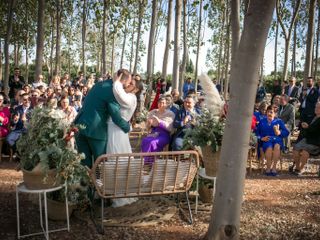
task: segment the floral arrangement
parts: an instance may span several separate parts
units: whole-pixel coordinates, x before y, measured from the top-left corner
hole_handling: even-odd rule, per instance
[[[17,148],[20,158],[21,167],[26,170],[33,171],[42,171],[46,173],[51,169],[56,169],[56,181],[67,182],[70,195],[68,198],[71,198],[76,192],[80,193],[83,188],[89,183],[89,177],[86,168],[79,162],[84,158],[84,154],[80,154],[70,146],[70,141],[74,133],[78,131],[78,128],[83,126],[71,126],[68,123],[64,111],[46,108],[35,108],[32,113],[31,118],[26,127],[27,129],[26,133],[21,136],[17,143]],[[86,189],[84,194],[82,195],[86,197]]]
[[[194,148],[194,146],[198,146],[202,147],[207,146],[211,146],[214,153],[218,150],[221,143],[224,130],[225,122],[224,120],[220,118],[222,111],[224,103],[221,99],[219,93],[214,84],[206,74],[201,74],[199,77],[200,82],[205,94],[204,99],[204,106],[201,110],[201,116],[196,116],[194,128],[186,130],[184,140],[184,148],[187,149]]]
[[[148,113],[147,109],[143,108],[142,111],[136,113],[135,117],[136,123],[141,123],[146,121],[147,119]]]
[[[206,108],[203,108],[200,116],[196,116],[195,124],[193,128],[186,129],[184,139],[183,146],[184,144],[184,149],[190,149],[196,146],[204,147],[205,146],[211,146],[213,152],[217,152],[221,143],[224,130],[225,122],[224,120],[218,118]]]

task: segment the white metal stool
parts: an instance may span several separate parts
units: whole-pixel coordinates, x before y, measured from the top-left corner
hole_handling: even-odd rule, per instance
[[[58,229],[52,230],[49,231],[48,224],[48,219],[47,198],[47,193],[56,191],[64,188],[66,193],[65,196],[67,196],[67,189],[67,185],[66,184],[60,185],[60,186],[48,189],[33,190],[26,188],[26,187],[23,182],[19,184],[18,184],[16,188],[16,196],[17,218],[17,229],[18,239],[25,237],[33,236],[38,235],[44,234],[45,238],[49,240],[49,233],[54,232],[66,230],[70,232],[69,217],[68,201],[67,197],[65,202],[66,206],[67,223],[67,227]],[[41,232],[33,233],[24,235],[20,235],[20,222],[19,201],[19,192],[33,194],[37,194],[39,195],[39,199],[40,221],[40,225],[43,231]],[[45,220],[44,218],[45,224],[45,229],[43,225],[42,203],[42,195],[43,193]]]

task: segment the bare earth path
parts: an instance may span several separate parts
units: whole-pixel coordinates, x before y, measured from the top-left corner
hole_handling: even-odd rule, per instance
[[[256,173],[253,177],[246,179],[245,190],[245,197],[242,210],[241,221],[241,239],[308,239],[313,240],[320,239],[320,196],[313,193],[320,191],[320,179],[314,174],[303,178],[299,178],[283,173],[280,177],[272,178],[268,178]],[[177,214],[169,220],[155,226],[131,228],[133,227],[107,227],[105,235],[99,235],[91,221],[87,212],[76,214],[71,217],[71,233],[63,232],[55,233],[50,235],[50,239],[169,239],[185,240],[194,239],[201,239],[207,229],[210,217],[210,211],[201,211],[194,216],[195,224],[189,225]],[[16,163],[1,162],[0,167],[0,239],[16,239],[16,222],[15,189],[16,184],[21,181],[22,175],[15,170]],[[39,218],[36,205],[34,205],[28,196],[23,196],[21,205],[24,212],[25,221],[30,225],[37,225]],[[33,226],[28,228],[25,223],[23,229],[29,231],[40,230]],[[50,222],[55,227],[62,223],[56,222]],[[44,239],[43,236],[35,237],[28,239]]]

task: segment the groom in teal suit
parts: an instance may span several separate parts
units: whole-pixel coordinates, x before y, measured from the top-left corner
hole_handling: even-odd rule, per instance
[[[120,111],[120,106],[114,97],[112,88],[113,84],[113,80],[104,80],[106,81],[99,82],[95,84],[86,97],[84,103],[75,120],[75,124],[80,124],[85,126],[85,128],[80,130],[76,137],[76,142],[79,153],[85,153],[85,158],[82,163],[91,168],[92,166],[92,156],[94,160],[101,155],[106,153],[107,139],[108,134],[107,131],[107,120],[110,116],[113,122],[121,128],[126,134],[130,129],[130,125],[128,122],[121,118]],[[120,69],[117,73],[117,77],[121,78],[120,80],[125,88],[131,83],[131,75],[126,69]]]

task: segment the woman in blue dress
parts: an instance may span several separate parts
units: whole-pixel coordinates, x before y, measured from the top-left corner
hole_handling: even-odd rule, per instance
[[[275,114],[276,114],[272,105],[267,107],[266,118],[261,119],[257,127],[256,133],[259,140],[261,141],[264,154],[267,161],[266,168],[266,176],[277,176],[276,165],[280,157],[280,152],[283,147],[283,139],[289,135],[289,132],[281,119],[275,118]]]

